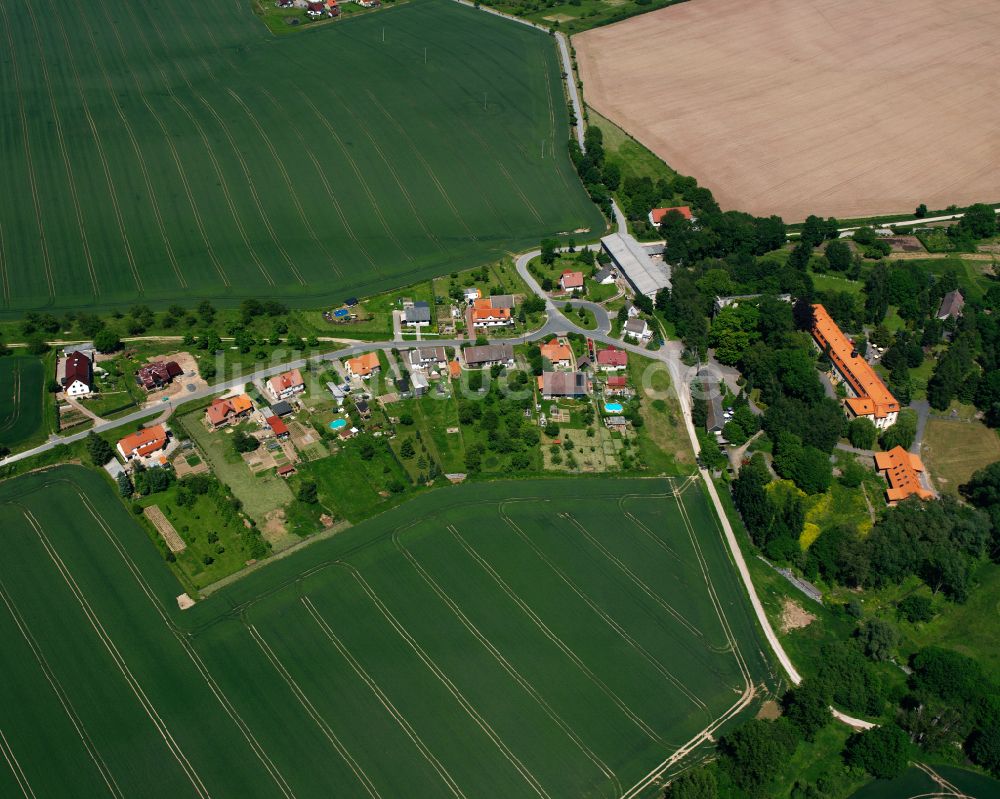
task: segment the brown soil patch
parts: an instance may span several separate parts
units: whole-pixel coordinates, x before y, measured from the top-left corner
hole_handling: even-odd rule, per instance
[[[806,627],[816,619],[815,615],[805,610],[798,602],[786,598],[783,605],[781,617],[780,630],[783,634],[792,630]]]
[[[910,210],[920,201],[933,208],[996,200],[1000,163],[995,154],[1000,105],[994,100],[1000,87],[1000,4],[960,0],[943,11],[938,0],[835,0],[829,3],[803,3],[796,0],[750,3],[739,0],[700,0],[659,10],[573,36],[587,103],[637,138],[675,168],[709,187],[721,205],[758,214],[777,213],[792,222],[812,213],[849,217]]]
[[[261,531],[262,536],[275,548],[280,544],[284,543],[284,539],[288,535],[285,522],[286,522],[285,510],[280,508],[268,512],[265,516],[265,522]]]
[[[167,386],[158,391],[150,392],[147,397],[147,402],[157,403],[168,397],[176,397],[180,399],[190,393],[187,389],[187,385],[193,385],[195,390],[206,388],[208,384],[199,374],[196,359],[189,353],[184,351],[163,355],[159,355],[146,359],[149,363],[160,361],[175,361],[180,366],[184,373]]]
[[[775,700],[768,700],[763,703],[756,716],[757,719],[772,720],[779,718],[781,715],[781,707]]]
[[[145,508],[143,512],[146,518],[151,522],[166,544],[169,550],[175,554],[182,552],[186,549],[186,544],[171,523],[165,516],[158,506],[152,505]]]

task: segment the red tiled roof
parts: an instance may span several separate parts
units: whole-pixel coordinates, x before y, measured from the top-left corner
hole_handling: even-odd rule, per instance
[[[580,271],[565,270],[560,277],[560,284],[565,289],[578,288],[582,288],[584,284],[584,277],[582,272]]]
[[[822,350],[827,353],[836,368],[843,376],[857,396],[846,400],[847,407],[857,416],[873,415],[877,418],[885,418],[888,414],[900,411],[900,405],[868,362],[857,354],[854,343],[843,334],[822,304],[813,304],[814,322],[812,334]]]
[[[63,380],[63,385],[69,387],[77,380],[89,387],[91,383],[91,362],[88,356],[80,352],[73,352],[66,358],[65,371],[65,376]]]
[[[609,347],[598,352],[597,360],[600,365],[619,366],[626,366],[628,361],[627,352],[613,347]]]
[[[623,375],[617,375],[608,378],[607,383],[608,387],[615,388],[622,388],[627,386],[627,378]]]
[[[266,421],[276,436],[286,435],[289,431],[285,423],[277,416],[267,417]]]
[[[143,429],[119,439],[118,446],[125,455],[129,456],[134,453],[144,456],[164,447],[167,442],[167,434],[165,428],[161,424],[149,428]]]
[[[679,213],[686,219],[690,221],[693,217],[689,206],[680,206],[674,207],[655,208],[650,212],[650,216],[654,224],[660,224],[665,216],[671,211],[675,211]]]
[[[899,445],[886,452],[875,453],[874,459],[878,470],[885,472],[885,476],[890,486],[886,493],[887,499],[892,503],[914,495],[924,499],[932,498],[933,493],[923,487],[920,481],[919,473],[924,471],[924,466],[919,456],[908,452]]]

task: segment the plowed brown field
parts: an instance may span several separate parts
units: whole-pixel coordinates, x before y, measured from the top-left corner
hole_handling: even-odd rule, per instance
[[[792,222],[812,213],[848,217],[909,210],[922,201],[932,208],[1000,198],[1000,3],[965,0],[943,5],[935,0],[836,0],[821,3],[808,0],[775,0],[752,3],[741,0],[694,0],[573,37],[587,103],[637,138],[675,168],[711,188],[721,205],[757,213],[777,213]]]

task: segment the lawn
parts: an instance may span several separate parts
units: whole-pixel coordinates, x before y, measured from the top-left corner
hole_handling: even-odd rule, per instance
[[[158,308],[193,296],[229,306],[250,295],[310,307],[366,295],[502,257],[560,231],[584,228],[600,234],[606,223],[585,193],[567,157],[568,117],[554,42],[543,33],[445,0],[417,0],[293,36],[274,38],[246,1],[227,4],[182,0],[161,7],[111,0],[90,3],[71,0],[46,22],[6,7],[1,14],[9,47],[0,89],[10,99],[0,114],[7,132],[0,210],[4,222],[0,313],[11,317],[28,308],[74,310],[125,307],[139,301]]]
[[[0,570],[4,727],[4,746],[17,755],[18,771],[0,771],[0,790],[11,796],[27,785],[32,796],[100,795],[111,782],[124,796],[232,796],[587,797],[654,794],[664,759],[708,725],[717,738],[729,721],[755,709],[746,691],[770,681],[751,613],[708,502],[697,486],[658,480],[517,481],[446,488],[272,562],[181,613],[173,599],[181,590],[154,547],[114,496],[106,477],[73,466],[0,484],[0,523],[6,551]]]
[[[959,486],[968,481],[974,472],[1000,459],[1000,441],[995,430],[990,429],[978,421],[962,421],[931,418],[927,423],[921,449],[922,457],[936,487],[939,491],[957,495]]]
[[[172,423],[177,425],[191,437],[205,455],[215,475],[232,490],[233,494],[242,502],[245,510],[262,528],[265,524],[268,513],[287,505],[294,499],[286,482],[274,474],[273,470],[266,470],[254,475],[232,445],[232,428],[209,432],[203,424],[204,410],[198,410],[179,418],[175,416]]]
[[[0,357],[0,446],[11,449],[28,444],[44,433],[44,423],[45,409],[52,403],[46,391],[46,362],[34,356],[17,354]]]

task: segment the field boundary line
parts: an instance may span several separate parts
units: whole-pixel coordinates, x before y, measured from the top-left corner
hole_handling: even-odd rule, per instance
[[[27,776],[16,757],[1,727],[0,729],[0,751],[11,769],[18,784],[25,797],[31,799],[35,799],[36,795],[33,790]]]
[[[462,624],[480,643],[501,666],[540,707],[586,757],[614,784],[621,790],[614,773],[579,736],[548,702],[532,683],[517,670],[487,637],[468,617],[412,553],[405,546],[399,539],[398,531],[392,535],[395,546],[419,574],[424,581]]]
[[[173,737],[169,729],[131,671],[81,589],[55,549],[41,525],[27,507],[18,505],[39,539],[50,558],[79,604],[90,624],[120,671],[149,718],[153,723],[167,747],[186,775],[199,796],[208,799],[210,794],[199,776]]]
[[[81,740],[87,752],[112,795],[124,798],[124,794],[119,787],[110,768],[104,760],[98,748],[91,738],[83,722],[73,706],[69,696],[52,670],[33,635],[26,621],[11,598],[5,586],[0,581],[0,600],[6,607],[19,631],[32,652],[41,670]]]
[[[418,657],[454,697],[459,704],[491,740],[537,794],[544,799],[552,799],[539,782],[502,740],[486,719],[481,715],[445,673],[441,669],[382,601],[357,569],[352,565],[343,561],[335,562],[346,569],[353,576],[376,607],[397,633],[410,647]]]
[[[153,591],[134,562],[114,535],[103,518],[99,515],[88,497],[72,481],[66,480],[72,486],[80,500],[97,523],[118,553],[143,592],[165,624],[179,642],[226,713],[242,733],[255,754],[273,778],[286,799],[294,799],[294,793],[282,774],[261,745],[228,697],[212,676],[210,671],[184,633],[173,624]]]
[[[87,120],[101,163],[122,241],[125,251],[126,258],[134,277],[138,275],[138,270],[130,242],[128,238],[118,198],[101,138],[98,134],[97,127],[90,110],[90,106],[82,86],[82,82],[77,65],[77,57],[70,44],[61,15],[56,15],[61,38],[72,70],[76,87],[81,100],[81,106]],[[141,291],[141,281],[139,285]]]
[[[20,67],[16,58],[16,50],[6,9],[6,4],[0,3],[0,14],[3,18],[5,32],[12,61],[15,87],[17,93],[19,114],[28,176],[38,230],[43,267],[49,291],[49,297],[54,299],[55,295],[54,283],[38,193],[27,125],[27,120],[24,105]]]
[[[753,699],[756,693],[750,674],[735,636],[732,632],[708,574],[708,568],[686,509],[678,491],[675,498],[687,531],[695,548],[701,570],[717,613],[745,682],[745,687],[741,696],[729,709],[636,783],[621,799],[635,799],[660,778],[670,767],[710,738],[712,733],[728,720],[741,712]]]
[[[680,681],[647,650],[641,643],[636,640],[614,619],[590,597],[548,556],[534,543],[531,539],[506,513],[502,508],[505,503],[501,503],[500,515],[506,524],[511,527],[520,538],[525,541],[542,561],[562,579],[564,583],[624,641],[656,670],[668,682],[676,688]],[[691,697],[685,689],[680,689],[682,694],[700,708],[704,708],[704,703]],[[660,743],[667,743],[658,737]]]
[[[37,48],[37,59],[40,64],[58,141],[59,148],[67,178],[70,197],[73,205],[86,264],[95,297],[100,294],[91,250],[84,223],[82,210],[77,192],[76,182],[67,150],[61,119],[53,93],[45,51],[34,14],[28,14],[35,37]]]
[[[245,623],[248,631],[268,660],[286,683],[299,702],[317,725],[337,753],[353,772],[368,794],[375,799],[380,799],[380,795],[370,779],[312,703],[264,638],[252,623]]]
[[[5,250],[5,240],[2,222],[0,222],[0,280],[2,280],[2,287],[4,302],[9,308],[10,302],[10,289],[9,280]]]
[[[366,93],[373,104],[407,142],[413,154],[421,164],[452,212],[456,220],[466,231],[472,240],[478,241],[478,238],[468,226],[432,169],[405,129],[398,122],[382,105],[371,91],[366,88]]]
[[[553,631],[545,623],[496,571],[489,562],[467,543],[459,531],[452,525],[448,525],[447,529],[478,564],[501,588],[505,593],[552,643],[570,659],[572,663],[608,697],[625,716],[653,741],[658,744],[665,743],[648,724],[638,717],[614,691]]]
[[[316,608],[308,596],[302,596],[301,601],[322,631],[355,672],[365,683],[378,700],[419,750],[425,759],[438,774],[454,796],[465,799],[465,794],[443,764],[437,758],[402,713],[398,709],[373,678],[339,638]]]

